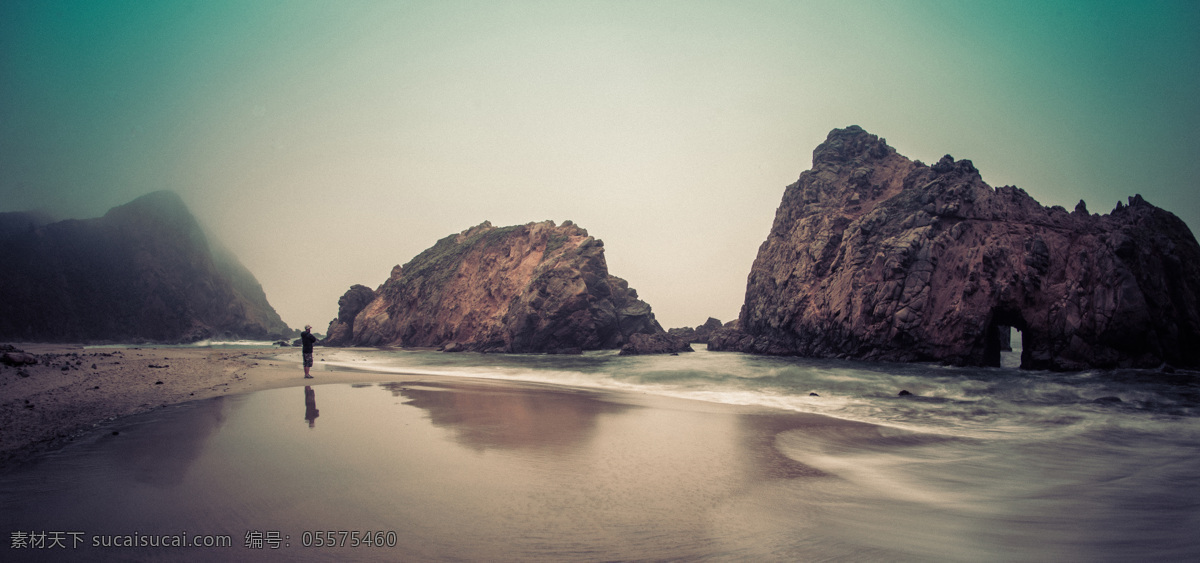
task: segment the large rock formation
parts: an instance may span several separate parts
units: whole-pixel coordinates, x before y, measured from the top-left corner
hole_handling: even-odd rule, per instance
[[[998,326],[1011,325],[1023,332],[1022,368],[1070,370],[1092,367],[1156,367],[1164,362],[1184,366],[1200,366],[1200,247],[1184,222],[1136,195],[1107,215],[1091,215],[1081,201],[1074,211],[1043,207],[1018,187],[989,188],[969,161],[945,157],[931,167],[905,158],[879,138],[855,127],[835,131],[814,152],[812,168],[786,189],[768,239],[762,244],[750,274],[738,330],[723,330],[710,340],[710,348],[765,353],[903,361],[938,361],[962,365],[999,365]]]
[[[213,337],[277,339],[293,334],[267,301],[260,284],[228,251],[210,242],[177,194],[158,191],[116,208],[99,218],[53,222],[31,214],[7,213],[0,217],[0,340],[75,342],[187,342]]]
[[[366,304],[369,288],[351,289],[339,302],[339,315],[329,327],[326,345],[433,347],[491,352],[575,352],[583,350],[620,348],[632,334],[663,334],[649,307],[624,280],[608,274],[602,242],[569,221],[560,226],[548,221],[501,228],[494,227],[488,222],[443,239],[404,265],[395,267],[389,279],[373,292]]]

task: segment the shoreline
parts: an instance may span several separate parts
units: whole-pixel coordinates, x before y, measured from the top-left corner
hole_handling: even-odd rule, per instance
[[[0,365],[0,460],[0,470],[20,465],[42,454],[60,449],[104,423],[170,406],[225,395],[235,395],[278,388],[337,383],[363,383],[402,379],[407,382],[436,381],[449,385],[481,386],[528,391],[552,389],[596,394],[624,404],[684,408],[688,410],[733,413],[772,413],[825,420],[827,416],[772,409],[606,390],[575,388],[569,385],[422,374],[387,373],[322,365],[322,348],[317,348],[314,379],[303,379],[299,348],[265,347],[244,348],[152,346],[95,347],[78,344],[51,344],[25,343],[15,347],[37,357],[39,364],[21,367]],[[296,358],[277,359],[290,354]]]
[[[351,383],[379,378],[370,374],[316,369],[316,379],[303,380],[299,349],[294,349],[295,361],[276,360],[279,355],[292,353],[293,349],[277,347],[235,348],[130,346],[126,347],[85,347],[81,344],[47,344],[23,343],[13,346],[38,358],[38,364],[19,367],[0,365],[0,451],[0,468],[18,465],[46,452],[57,450],[101,424],[172,405],[219,396],[316,383]]]
[[[63,553],[83,559],[158,558],[165,552],[150,547],[120,552],[96,547],[89,539],[133,531],[225,535],[234,540],[224,559],[310,559],[301,531],[324,529],[392,530],[398,539],[386,550],[345,552],[363,560],[454,559],[554,560],[695,558],[750,549],[768,554],[785,543],[762,548],[757,525],[715,532],[714,541],[691,541],[712,532],[707,518],[759,521],[765,510],[791,511],[805,502],[795,488],[830,475],[790,458],[777,447],[777,437],[794,430],[843,433],[849,423],[830,418],[638,393],[544,383],[454,376],[314,370],[315,379],[303,379],[299,363],[272,362],[277,350],[212,351],[219,363],[248,367],[244,380],[220,389],[215,399],[181,402],[178,408],[151,410],[99,425],[57,451],[6,471],[4,525],[11,530],[78,530],[86,542]],[[292,541],[279,552],[258,552],[240,542],[249,530],[260,530],[264,521]],[[209,549],[171,551],[172,560],[210,560],[217,554]],[[142,359],[174,355],[141,348]],[[461,523],[469,522],[473,533],[464,538]],[[224,400],[223,395],[268,390]],[[19,559],[32,552],[9,551]]]

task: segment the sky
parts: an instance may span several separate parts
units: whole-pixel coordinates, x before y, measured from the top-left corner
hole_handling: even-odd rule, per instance
[[[337,313],[337,300],[353,283],[376,287],[401,265],[440,239],[488,220],[497,226],[570,219],[604,241],[610,273],[628,280],[666,328],[737,318],[750,268],[786,187],[811,165],[811,153],[833,128],[860,125],[910,158],[934,163],[944,154],[972,160],[990,186],[1017,185],[1043,204],[1072,208],[1082,198],[1093,213],[1106,213],[1135,193],[1181,217],[1194,231],[1200,221],[1200,2],[908,1],[623,1],[591,2],[211,0],[75,2],[8,0],[0,3],[0,211],[43,210],[61,218],[90,218],[155,190],[178,192],[210,235],[232,250],[260,281],[271,303],[290,326],[323,329]]]

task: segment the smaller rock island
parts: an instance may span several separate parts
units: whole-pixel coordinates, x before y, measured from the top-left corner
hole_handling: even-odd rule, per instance
[[[654,335],[665,334],[648,306],[624,280],[608,273],[602,241],[589,236],[587,231],[567,220],[560,226],[551,221],[496,228],[488,221],[443,239],[405,264],[393,268],[390,277],[374,290],[362,285],[352,286],[339,300],[339,315],[329,324],[326,346],[391,346],[439,348],[443,350],[514,353],[578,353],[584,350],[619,349],[635,334]]]

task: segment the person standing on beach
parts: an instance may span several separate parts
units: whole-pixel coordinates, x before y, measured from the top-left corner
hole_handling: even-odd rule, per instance
[[[310,369],[313,365],[313,344],[316,342],[317,338],[311,334],[312,325],[306,325],[305,330],[301,333],[300,337],[302,348],[302,352],[304,371],[304,378],[314,378],[310,374]]]

